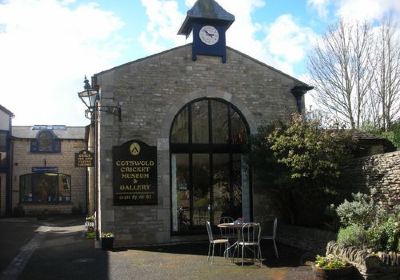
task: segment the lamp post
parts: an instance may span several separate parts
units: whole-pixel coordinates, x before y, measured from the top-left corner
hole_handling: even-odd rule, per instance
[[[98,192],[99,188],[97,179],[98,173],[98,165],[97,161],[98,147],[97,131],[98,127],[97,123],[98,119],[98,112],[103,112],[111,114],[118,116],[119,121],[121,122],[121,106],[105,106],[99,105],[100,97],[99,91],[97,86],[90,85],[90,83],[85,75],[84,84],[84,91],[78,92],[78,96],[85,105],[87,109],[85,111],[85,116],[91,120],[90,128],[89,133],[89,142],[92,141],[93,145],[92,147],[94,156],[94,162],[93,171],[89,173],[91,175],[87,181],[88,189],[88,197],[90,202],[90,190],[93,189],[94,194],[93,197],[93,203],[94,205],[93,210],[95,214],[95,222],[96,240],[99,240],[99,233],[98,220],[99,213],[96,211],[99,209],[98,200],[99,202]],[[93,188],[90,188],[92,185],[93,183]],[[88,148],[90,146],[88,142]]]
[[[121,108],[119,105],[115,106],[103,106],[97,104],[100,99],[99,92],[97,86],[93,87],[89,82],[85,75],[84,84],[84,91],[78,92],[78,96],[87,108],[85,111],[85,116],[93,122],[97,117],[97,112],[104,112],[112,114],[118,116],[119,121],[122,121],[121,116]]]
[[[85,105],[87,108],[85,111],[85,116],[93,121],[94,121],[96,109],[97,101],[99,98],[99,94],[97,89],[93,89],[90,84],[86,76],[85,75],[84,84],[84,90],[80,92],[78,92],[78,95],[81,100]]]

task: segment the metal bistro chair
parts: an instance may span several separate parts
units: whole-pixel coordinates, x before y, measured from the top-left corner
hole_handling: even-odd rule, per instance
[[[238,256],[241,250],[242,264],[243,267],[245,252],[250,251],[253,255],[254,260],[258,259],[262,266],[262,257],[260,243],[261,231],[261,227],[259,223],[245,223],[241,229],[240,238],[237,243],[238,251]]]
[[[232,239],[236,239],[237,237],[237,233],[235,229],[231,227],[220,227],[220,234],[221,238]],[[220,224],[227,223],[234,223],[234,219],[231,217],[226,216],[220,218]]]
[[[224,256],[227,251],[227,249],[229,246],[229,240],[224,238],[222,239],[214,239],[210,223],[209,221],[206,221],[206,226],[208,234],[209,240],[209,245],[208,256],[207,260],[210,261],[210,255],[211,257],[211,265],[213,262],[214,258],[215,244],[224,245],[225,245],[224,252]],[[211,248],[212,250],[212,256],[211,253]]]
[[[276,241],[277,225],[277,218],[275,218],[273,223],[272,234],[273,235],[262,236],[262,239],[265,240],[272,240],[273,242],[275,253],[276,257],[279,258],[278,250],[277,248]]]

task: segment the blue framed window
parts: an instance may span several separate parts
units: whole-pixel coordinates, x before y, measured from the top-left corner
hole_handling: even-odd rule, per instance
[[[23,203],[40,203],[44,204],[67,203],[71,202],[71,179],[70,175],[63,174],[59,173],[31,173],[31,174],[20,175],[20,201]]]
[[[31,152],[36,153],[60,153],[61,151],[61,142],[53,132],[49,130],[43,130],[38,132],[36,138],[32,140],[31,141]]]

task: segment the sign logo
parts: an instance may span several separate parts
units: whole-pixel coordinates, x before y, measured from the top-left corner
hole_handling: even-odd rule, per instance
[[[131,144],[129,150],[130,148],[130,153],[135,156],[139,155],[140,153],[141,148],[140,147],[139,143],[135,142]]]

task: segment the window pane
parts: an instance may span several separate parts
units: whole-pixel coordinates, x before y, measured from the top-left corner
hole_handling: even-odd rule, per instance
[[[64,175],[65,174],[60,174],[59,176],[58,193],[59,193],[58,197],[58,201],[61,202],[65,202],[70,201],[71,191],[70,180],[70,176]]]
[[[38,137],[39,147],[39,151],[42,152],[52,152],[53,150],[53,136],[51,132],[47,131],[43,131],[39,133]]]
[[[242,119],[238,113],[232,110],[231,117],[232,144],[243,144],[247,143],[247,135],[246,131],[247,131],[246,127]]]
[[[192,142],[195,143],[209,143],[209,137],[208,114],[208,102],[207,100],[203,100],[192,104]]]
[[[214,202],[213,206],[214,224],[220,223],[220,218],[224,216],[229,216],[235,218],[230,210],[230,197],[229,176],[230,178],[229,169],[229,154],[213,154],[213,172],[214,170],[213,179],[213,194]]]
[[[178,232],[185,232],[189,231],[190,221],[190,201],[189,178],[189,154],[172,154],[171,157],[172,181],[172,203],[174,211],[172,212],[173,217],[173,231]]]
[[[242,174],[243,175],[246,170],[242,167],[246,164],[243,158],[243,155],[239,154],[233,154],[232,157],[232,210],[237,217],[242,217],[246,219],[244,220],[249,220],[249,217],[244,217],[242,211],[242,199],[250,200],[248,193],[244,199],[242,196],[242,185],[243,179],[249,180],[247,178],[243,178]]]
[[[188,143],[189,139],[189,126],[188,111],[188,107],[185,107],[177,116],[174,121],[171,133],[171,143]]]
[[[7,138],[8,132],[4,131],[0,131],[0,152],[4,152],[7,151]]]
[[[41,174],[37,173],[20,175],[20,192],[21,202],[53,203],[62,202],[66,202],[71,200],[71,183],[70,176],[68,175],[52,173],[45,173]]]
[[[20,192],[21,202],[32,202],[33,200],[32,188],[31,179],[33,177],[26,175],[24,175],[20,177]]]
[[[222,102],[219,102],[214,100],[211,102],[212,114],[212,127],[213,143],[218,144],[220,144],[229,143],[229,139],[228,116],[228,105]]]
[[[209,200],[209,154],[193,154],[193,191],[193,225],[200,225],[204,226],[206,221],[209,220],[209,214],[208,210]]]

